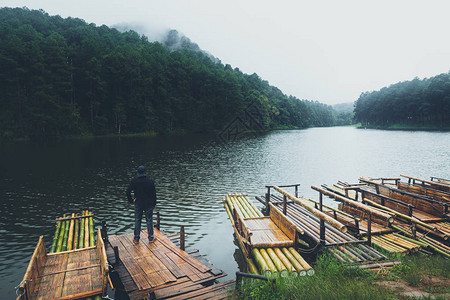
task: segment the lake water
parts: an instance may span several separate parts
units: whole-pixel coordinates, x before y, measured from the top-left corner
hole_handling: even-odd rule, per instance
[[[197,248],[211,260],[215,266],[225,271],[231,278],[238,269],[238,247],[234,244],[233,231],[221,200],[226,193],[247,193],[255,203],[254,196],[265,194],[265,185],[301,184],[300,194],[317,199],[317,192],[310,189],[311,185],[331,184],[339,180],[355,183],[360,176],[383,177],[398,177],[401,173],[422,178],[432,176],[450,178],[450,132],[394,131],[368,130],[348,127],[336,127],[273,132],[234,140],[218,140],[216,136],[192,135],[164,137],[97,138],[74,140],[42,144],[22,142],[0,145],[0,299],[12,299],[15,294],[14,287],[20,283],[31,255],[40,235],[44,235],[47,246],[51,244],[55,217],[89,208],[96,216],[96,221],[107,220],[110,233],[133,232],[133,207],[126,202],[125,190],[138,165],[145,164],[155,181],[159,201],[157,207],[162,219],[161,229],[167,232],[179,231],[179,225],[185,225],[188,248]]]

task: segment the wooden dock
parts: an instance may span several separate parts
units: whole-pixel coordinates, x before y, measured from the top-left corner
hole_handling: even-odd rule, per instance
[[[110,235],[106,253],[109,261],[113,264],[125,291],[131,299],[219,299],[227,299],[235,280],[215,284],[217,279],[227,275],[224,272],[213,267],[206,262],[200,261],[198,251],[192,251],[191,254],[178,248],[172,240],[155,228],[154,233],[156,239],[153,243],[148,242],[146,229],[141,232],[141,238],[139,244],[133,241],[133,232],[121,235]],[[115,254],[114,247],[118,250],[118,261]]]

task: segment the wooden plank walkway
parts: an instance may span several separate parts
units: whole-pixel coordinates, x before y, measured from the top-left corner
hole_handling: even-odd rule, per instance
[[[126,292],[131,299],[141,299],[149,296],[149,292],[153,291],[157,299],[191,299],[197,297],[203,297],[219,299],[227,298],[229,288],[235,281],[211,285],[217,279],[227,275],[210,265],[202,259],[198,251],[193,251],[192,255],[178,248],[169,237],[165,235],[155,228],[154,233],[156,240],[152,243],[148,243],[146,230],[142,230],[140,243],[133,243],[133,232],[121,235],[110,235],[107,250],[108,260],[114,265]],[[119,262],[116,263],[113,248],[117,246],[119,250]],[[171,235],[172,239],[176,236]]]

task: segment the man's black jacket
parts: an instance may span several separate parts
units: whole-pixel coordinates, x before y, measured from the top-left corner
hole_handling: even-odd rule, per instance
[[[156,196],[156,191],[154,183],[152,179],[146,177],[145,175],[141,177],[136,177],[131,180],[130,184],[127,189],[126,193],[129,203],[134,203],[131,194],[132,190],[134,192],[134,196],[136,199],[135,205],[144,208],[152,208],[156,206],[157,199]]]

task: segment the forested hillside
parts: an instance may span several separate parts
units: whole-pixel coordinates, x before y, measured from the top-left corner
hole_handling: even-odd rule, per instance
[[[189,47],[173,49],[158,42],[149,42],[147,38],[133,31],[121,32],[103,25],[99,27],[76,18],[63,19],[59,16],[50,16],[42,11],[14,8],[1,8],[0,16],[0,137],[12,138],[74,135],[154,132],[161,133],[177,131],[200,132],[220,130],[250,105],[258,112],[257,118],[263,129],[286,127],[330,126],[336,124],[336,114],[330,106],[285,95],[277,88],[270,85],[256,74],[248,75]]]
[[[431,78],[421,80],[417,78],[411,81],[400,82],[384,88],[378,91],[368,92],[361,94],[355,105],[355,118],[365,126],[373,126],[388,127],[394,125],[405,125],[415,127],[423,127],[446,128],[450,127],[450,73],[444,73]]]

